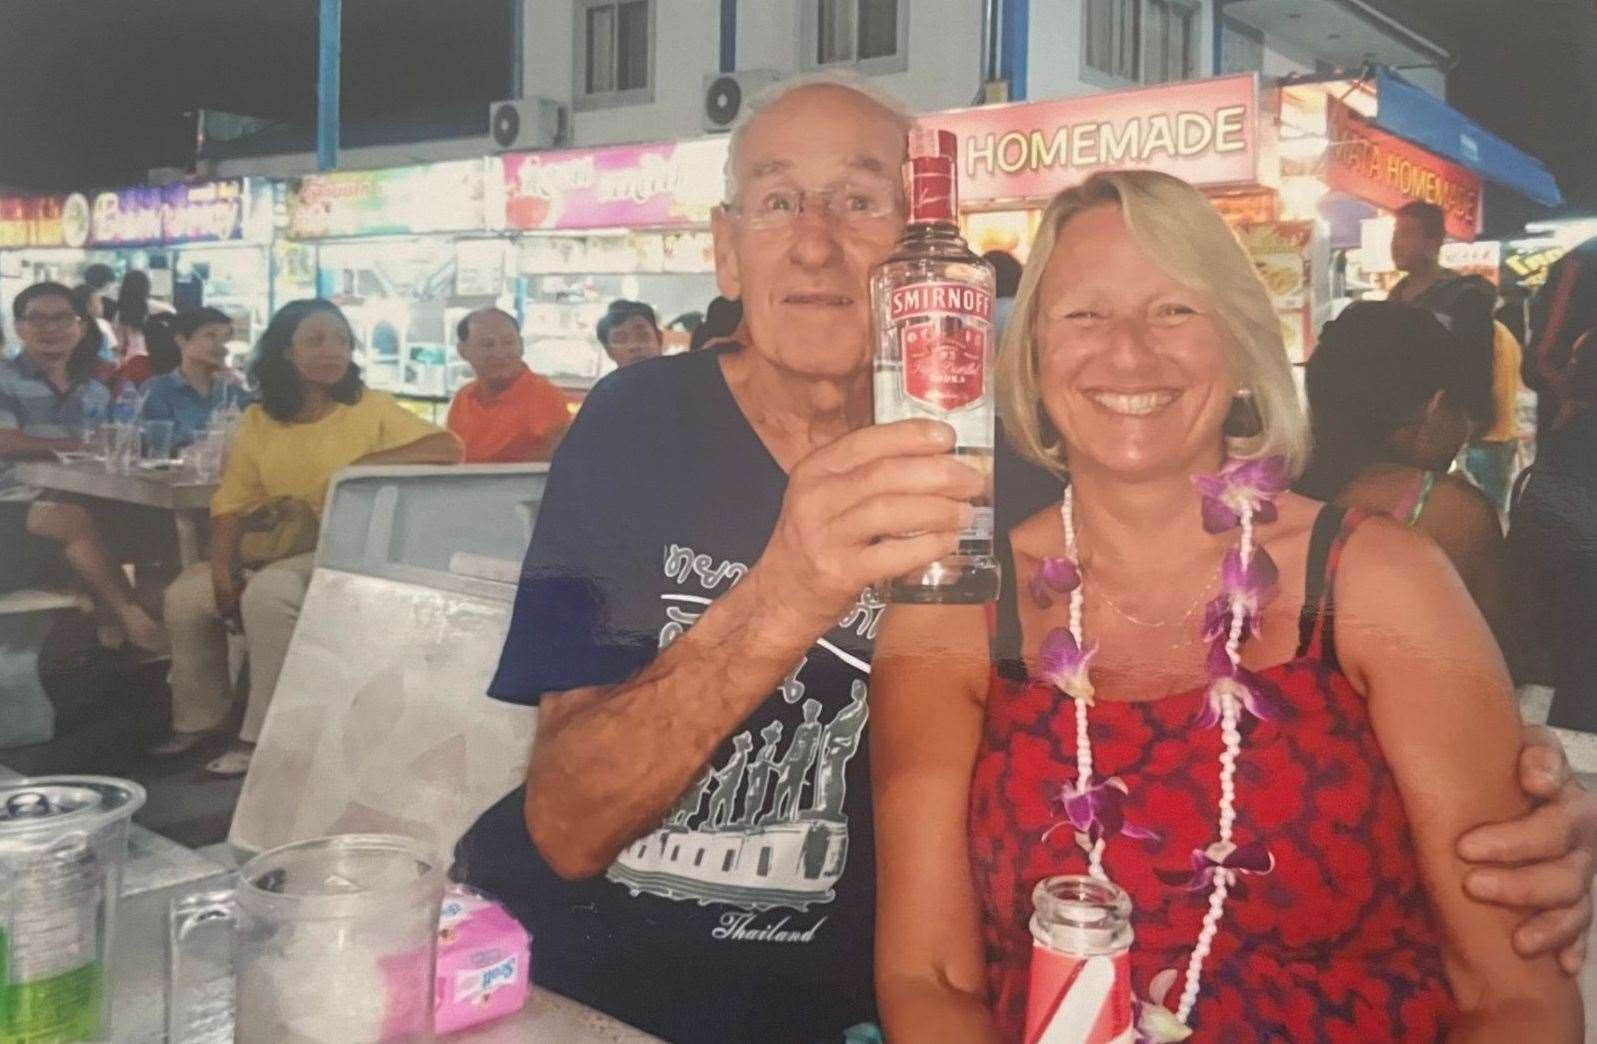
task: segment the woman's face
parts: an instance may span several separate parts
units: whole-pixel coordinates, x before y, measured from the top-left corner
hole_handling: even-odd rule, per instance
[[[293,334],[287,355],[301,381],[305,383],[329,387],[337,383],[347,371],[351,361],[353,347],[348,329],[338,316],[330,311],[320,310],[311,313],[299,323]]]
[[[233,326],[229,323],[206,323],[188,337],[179,334],[174,337],[184,361],[214,367],[224,366],[227,361],[227,344],[233,335]]]
[[[1093,468],[1130,478],[1215,470],[1222,450],[1222,426],[1236,388],[1227,373],[1222,326],[1206,300],[1165,273],[1129,232],[1117,205],[1099,205],[1078,213],[1063,226],[1038,288],[1036,336],[1040,347],[1040,379],[1043,407],[1063,438],[1071,469]]]

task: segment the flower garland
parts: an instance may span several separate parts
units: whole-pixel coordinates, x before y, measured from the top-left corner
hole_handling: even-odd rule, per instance
[[[1227,462],[1218,474],[1193,477],[1201,496],[1204,529],[1213,535],[1240,527],[1239,543],[1222,560],[1220,593],[1207,605],[1201,636],[1208,645],[1207,666],[1210,679],[1204,704],[1194,723],[1203,728],[1220,727],[1223,745],[1219,760],[1220,799],[1215,842],[1192,852],[1188,871],[1155,871],[1162,880],[1194,891],[1209,890],[1208,907],[1186,969],[1185,985],[1174,1013],[1162,1007],[1163,996],[1176,980],[1173,968],[1155,978],[1151,1004],[1139,1003],[1139,1032],[1146,1041],[1180,1040],[1191,1033],[1187,1026],[1200,989],[1202,968],[1213,944],[1227,899],[1242,874],[1269,874],[1275,858],[1263,844],[1238,845],[1233,838],[1236,819],[1235,773],[1242,743],[1240,727],[1244,714],[1267,720],[1278,716],[1257,677],[1241,665],[1241,645],[1259,633],[1263,610],[1277,596],[1279,571],[1267,551],[1256,543],[1255,524],[1272,522],[1279,516],[1272,500],[1287,488],[1286,467],[1280,458]],[[1088,718],[1095,696],[1089,669],[1098,647],[1085,641],[1083,626],[1084,596],[1073,507],[1073,488],[1066,488],[1061,507],[1066,556],[1045,558],[1030,583],[1031,597],[1039,609],[1048,609],[1056,596],[1068,595],[1068,626],[1050,630],[1038,651],[1043,678],[1075,701],[1077,779],[1060,793],[1066,819],[1048,831],[1069,824],[1087,857],[1091,876],[1107,881],[1102,859],[1107,839],[1118,836],[1146,839],[1158,836],[1127,821],[1122,807],[1130,790],[1118,777],[1096,780]]]

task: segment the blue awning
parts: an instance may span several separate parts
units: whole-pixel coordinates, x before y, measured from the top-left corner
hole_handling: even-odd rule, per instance
[[[1379,127],[1465,166],[1488,180],[1511,189],[1536,202],[1553,208],[1565,202],[1553,176],[1540,161],[1499,137],[1441,101],[1382,69],[1378,74],[1378,113],[1374,122]]]

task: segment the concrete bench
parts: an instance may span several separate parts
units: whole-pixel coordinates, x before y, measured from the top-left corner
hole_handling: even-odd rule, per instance
[[[55,709],[44,689],[39,675],[39,658],[46,637],[57,614],[78,607],[78,597],[72,593],[43,589],[23,589],[0,594],[0,750],[49,741],[54,737]]]
[[[547,465],[352,468],[339,474],[329,492],[311,581],[228,836],[233,850],[246,853],[329,833],[373,831],[413,835],[445,853],[478,815],[521,782],[530,746],[536,711],[495,701],[484,694],[502,648],[521,565],[541,496]]]

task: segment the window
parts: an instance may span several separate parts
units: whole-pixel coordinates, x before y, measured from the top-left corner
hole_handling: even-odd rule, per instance
[[[1118,86],[1121,82],[1160,83],[1191,79],[1200,74],[1199,53],[1201,45],[1200,8],[1189,0],[1084,0],[1083,61],[1087,77],[1105,79]]]
[[[1160,83],[1187,80],[1197,75],[1198,28],[1198,9],[1178,0],[1147,0],[1147,42],[1144,83]]]
[[[1221,74],[1256,72],[1263,71],[1263,33],[1252,27],[1226,17],[1221,24]]]
[[[768,875],[771,864],[771,856],[772,850],[771,846],[762,846],[758,858],[757,868],[756,872],[758,876],[763,877]]]
[[[736,854],[734,850],[730,850],[725,853],[722,868],[722,873],[729,872],[733,866]]]
[[[577,0],[576,15],[577,80],[574,93],[577,108],[593,108],[653,101],[653,0]]]
[[[675,862],[677,861],[680,853],[680,844],[673,847],[670,858],[670,861]]]
[[[907,69],[907,0],[806,0],[801,6],[802,31],[800,35],[803,67],[812,69],[843,64],[854,66],[867,73],[901,72]]]
[[[1135,81],[1140,80],[1141,0],[1085,0],[1084,60],[1088,68],[1099,73],[1122,80]]]
[[[693,866],[697,867],[702,866],[705,854],[705,850],[701,847],[695,855]]]

